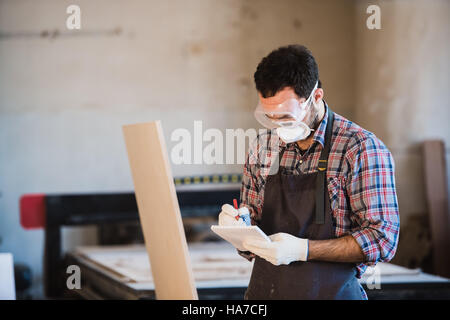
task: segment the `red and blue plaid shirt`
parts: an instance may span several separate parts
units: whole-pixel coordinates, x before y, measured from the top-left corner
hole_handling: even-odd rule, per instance
[[[392,259],[397,248],[400,223],[394,173],[394,163],[391,153],[383,143],[375,135],[336,113],[332,131],[332,142],[328,160],[327,177],[328,189],[333,218],[333,224],[336,237],[340,237],[351,234],[360,246],[366,258],[365,263],[357,264],[357,278],[361,277],[368,265],[374,265],[380,261],[386,262]],[[268,129],[257,137],[258,142],[254,148],[249,148],[244,168],[241,192],[241,205],[249,208],[253,224],[258,224],[261,218],[264,196],[264,187],[271,166],[270,143],[271,137],[277,135]],[[286,148],[280,165],[286,170],[286,174],[304,174],[317,171],[318,162],[324,144],[325,132],[328,120],[328,108],[325,103],[325,115],[313,137],[313,143],[307,151],[303,154],[296,143],[286,144],[280,140],[278,148]]]

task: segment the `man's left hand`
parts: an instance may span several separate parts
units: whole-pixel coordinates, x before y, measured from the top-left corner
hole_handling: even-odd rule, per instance
[[[270,236],[271,242],[264,241],[253,238],[246,239],[243,244],[246,249],[275,265],[289,264],[294,261],[307,261],[308,253],[308,239],[304,239],[296,237],[287,233],[277,233]]]

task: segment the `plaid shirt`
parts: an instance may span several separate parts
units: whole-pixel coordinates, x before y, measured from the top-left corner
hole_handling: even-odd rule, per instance
[[[400,223],[394,173],[394,163],[391,153],[383,143],[372,133],[362,128],[345,118],[335,113],[335,118],[332,133],[332,142],[328,160],[327,177],[328,189],[333,218],[333,224],[336,237],[340,237],[351,234],[360,246],[366,258],[366,262],[357,264],[357,278],[361,277],[368,265],[374,265],[379,261],[390,261],[393,257],[397,247]],[[277,138],[274,132],[267,130],[257,136],[258,144],[249,149],[244,167],[241,192],[241,205],[249,208],[253,224],[258,224],[261,218],[264,196],[264,187],[271,166],[270,141],[273,136]],[[279,139],[279,148],[286,148],[280,165],[285,170],[286,174],[304,174],[317,171],[318,161],[324,144],[325,132],[328,120],[328,107],[325,102],[325,115],[313,137],[313,143],[303,155],[296,143],[286,144]]]

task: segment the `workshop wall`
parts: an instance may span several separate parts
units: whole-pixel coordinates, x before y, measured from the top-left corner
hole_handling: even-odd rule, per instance
[[[427,221],[420,143],[428,137],[445,140],[448,160],[450,151],[449,106],[450,2],[445,0],[375,1],[241,0],[219,1],[198,0],[146,1],[142,0],[116,1],[76,1],[82,12],[82,27],[79,32],[66,29],[66,9],[73,1],[45,0],[0,0],[0,252],[13,252],[15,261],[28,264],[34,269],[35,294],[41,295],[43,231],[24,231],[19,224],[19,197],[26,193],[62,193],[130,191],[133,187],[121,129],[123,124],[161,119],[169,151],[175,143],[170,141],[171,131],[183,127],[193,133],[194,120],[203,120],[203,129],[250,128],[258,127],[252,113],[257,100],[252,77],[257,63],[274,48],[291,43],[306,44],[317,58],[327,101],[333,109],[376,134],[392,151],[396,165],[396,177],[402,224],[399,251],[394,261],[404,265],[421,264],[429,253]],[[241,173],[242,165],[172,165],[174,176],[220,173]],[[95,229],[64,230],[64,248],[69,249],[76,245],[95,242]],[[381,31],[366,28],[367,6],[374,3],[381,7]]]
[[[310,48],[318,61],[327,101],[340,114],[352,118],[355,100],[355,46],[354,1],[260,1],[210,1],[206,0],[174,1],[94,1],[80,0],[82,27],[79,32],[66,30],[66,9],[73,1],[48,0],[42,1],[0,0],[0,251],[13,252],[15,261],[26,263],[33,268],[35,285],[41,281],[43,231],[24,231],[19,224],[19,197],[26,193],[63,193],[131,191],[132,183],[121,130],[123,124],[161,119],[169,149],[172,145],[169,134],[176,128],[185,128],[193,132],[193,120],[203,120],[203,128],[250,128],[258,126],[251,115],[256,102],[253,73],[259,60],[276,47],[292,43],[302,43]],[[172,165],[174,175],[241,172],[241,165]],[[64,234],[65,248],[95,241],[95,230],[80,232],[67,230]],[[34,294],[39,294],[41,288],[36,285]]]
[[[367,18],[366,9],[374,1],[356,1],[356,79],[354,120],[365,128],[376,133],[392,151],[396,165],[396,179],[401,218],[400,243],[398,253],[394,261],[412,267],[420,266],[427,259],[430,252],[430,245],[422,163],[421,144],[425,139],[442,139],[446,146],[447,167],[450,153],[450,128],[448,124],[450,117],[450,93],[448,89],[450,82],[450,41],[450,2],[443,0],[424,1],[376,1],[381,10],[382,30],[373,30],[363,27]]]

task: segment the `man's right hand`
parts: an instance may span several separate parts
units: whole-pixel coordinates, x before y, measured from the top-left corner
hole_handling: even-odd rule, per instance
[[[248,210],[245,206],[237,210],[232,206],[228,204],[222,205],[222,210],[219,215],[219,226],[246,226],[246,223],[241,218],[236,221],[236,216],[243,214],[248,214]],[[252,261],[255,256],[256,255],[248,251],[241,251],[236,249],[239,255],[243,257],[249,261]]]
[[[247,208],[243,207],[239,209],[235,209],[234,207],[229,204],[224,204],[218,218],[220,227],[221,226],[246,226],[246,225],[242,218],[236,219],[236,215],[238,218],[240,214],[243,214],[248,212]]]

